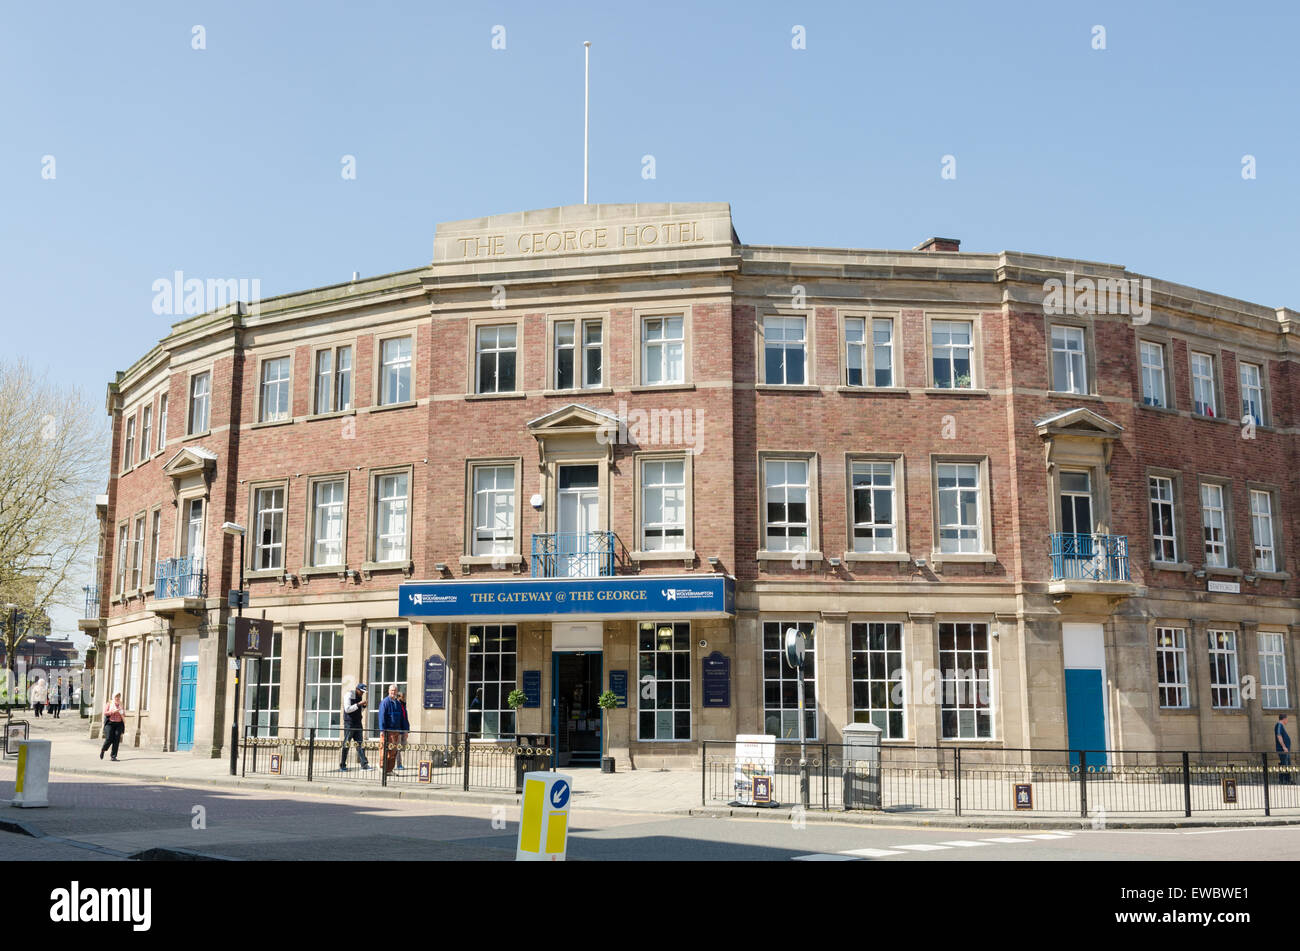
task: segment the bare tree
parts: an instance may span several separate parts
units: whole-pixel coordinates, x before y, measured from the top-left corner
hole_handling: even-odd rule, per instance
[[[0,617],[0,629],[9,673],[16,670],[17,643],[30,634],[48,632],[51,608],[75,606],[80,589],[79,580],[92,570],[99,540],[99,528],[93,502],[106,477],[105,454],[108,434],[102,411],[79,388],[53,385],[23,362],[0,362],[0,602],[18,605],[18,612],[6,611]]]

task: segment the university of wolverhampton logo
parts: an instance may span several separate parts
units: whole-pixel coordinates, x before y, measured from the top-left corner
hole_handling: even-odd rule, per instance
[[[687,588],[666,588],[661,590],[661,594],[666,601],[672,601],[692,599],[708,599],[713,596],[712,592],[705,590],[695,590]]]

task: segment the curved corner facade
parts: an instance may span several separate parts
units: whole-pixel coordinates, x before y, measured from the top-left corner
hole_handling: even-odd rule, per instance
[[[742,245],[725,203],[575,206],[439,225],[429,267],[230,307],[183,321],[108,388],[114,435],[98,593],[82,626],[99,637],[97,697],[124,692],[128,743],[220,756],[237,706],[226,646],[227,593],[244,575],[250,614],[274,621],[273,655],[246,672],[255,684],[240,704],[264,732],[302,726],[337,732],[344,681],[406,688],[413,729],[496,736],[557,732],[564,759],[594,759],[600,749],[598,692],[621,695],[607,722],[608,754],[635,768],[697,763],[700,742],[754,732],[798,736],[796,685],[780,654],[787,630],[810,637],[808,733],[836,743],[846,723],[873,722],[890,744],[1134,750],[1267,748],[1276,714],[1295,709],[1297,393],[1296,315],[1136,275],[1118,266],[1016,253],[960,253],[956,240],[934,239],[909,252]],[[516,688],[528,698],[516,712],[505,699]]]

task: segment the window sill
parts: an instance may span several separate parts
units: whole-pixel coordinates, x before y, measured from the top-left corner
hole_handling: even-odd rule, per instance
[[[347,570],[347,565],[338,565],[336,566],[305,566],[299,569],[299,577],[306,578],[333,574],[342,577]]]
[[[166,446],[163,446],[154,453],[152,458],[157,458],[165,454],[166,450]]]
[[[688,550],[670,550],[632,551],[629,556],[630,560],[636,562],[671,561],[695,562],[696,558],[696,553],[693,548]]]
[[[696,389],[694,383],[679,382],[674,383],[654,384],[646,384],[630,387],[629,392],[637,393],[640,392],[653,392],[679,390],[692,391]]]
[[[1191,707],[1159,707],[1157,712],[1161,715],[1180,715],[1184,716],[1191,715],[1197,715],[1199,711],[1195,708]]]
[[[1213,416],[1209,416],[1192,412],[1192,418],[1203,421],[1232,425],[1239,425],[1238,421],[1229,418]]]
[[[1150,411],[1170,415],[1178,416],[1178,410],[1174,408],[1165,406],[1156,406],[1137,401],[1135,405],[1139,408]]]
[[[409,400],[396,403],[370,406],[369,411],[371,413],[402,409],[417,406],[419,401],[413,400]]]
[[[755,391],[775,393],[781,392],[802,393],[821,392],[821,387],[813,384],[780,384],[756,383],[754,387]]]
[[[1212,706],[1211,709],[1213,713],[1243,716],[1248,714],[1248,710],[1244,707],[1240,706],[1236,707],[1218,707]]]
[[[522,565],[524,561],[522,555],[515,553],[488,555],[477,556],[473,555],[460,555],[458,564],[465,566],[485,565],[490,566],[515,566]]]
[[[181,438],[181,442],[185,442],[212,436],[211,430],[209,429],[199,433],[189,434]]]
[[[263,569],[257,570],[246,571],[244,576],[246,580],[258,580],[271,578],[278,579],[283,578],[286,572],[282,569]]]
[[[790,561],[801,560],[809,562],[819,562],[823,560],[823,554],[819,551],[773,551],[761,550],[757,552],[756,560],[760,562],[767,561]]]
[[[525,399],[527,395],[526,392],[518,391],[511,391],[500,393],[466,393],[463,398],[467,401],[510,400],[515,399]]]
[[[1291,573],[1284,571],[1276,572],[1255,571],[1254,575],[1260,579],[1286,581],[1290,580],[1292,576]]]
[[[547,389],[542,391],[542,396],[547,397],[571,397],[582,395],[604,395],[613,393],[612,387],[602,386],[603,387],[557,389]]]
[[[966,397],[988,397],[990,392],[986,389],[978,388],[949,388],[927,387],[922,391],[927,395]]]
[[[1152,570],[1159,571],[1190,573],[1193,569],[1192,564],[1179,562],[1178,563],[1153,561],[1149,563]]]
[[[363,562],[360,569],[366,578],[375,572],[392,571],[401,571],[408,576],[413,573],[413,562],[408,559],[399,561],[379,562]]]
[[[910,562],[912,559],[910,554],[906,552],[845,552],[842,557],[843,561],[848,562]]]
[[[292,425],[295,421],[291,416],[290,418],[281,420],[274,420],[262,421],[251,424],[249,428],[254,430],[259,429],[280,427],[281,426]]]
[[[836,392],[841,394],[863,396],[903,396],[908,394],[909,390],[905,387],[879,387],[840,385],[836,387]]]
[[[1206,565],[1203,570],[1207,576],[1212,576],[1216,575],[1228,577],[1234,577],[1238,578],[1242,577],[1244,573],[1242,569],[1229,567],[1213,567]]]
[[[354,407],[353,409],[310,415],[305,418],[306,422],[339,418],[357,415]],[[408,404],[399,404],[403,406]]]
[[[1104,402],[1103,397],[1097,394],[1089,393],[1078,393],[1067,391],[1048,390],[1046,394],[1047,398],[1051,399],[1072,400],[1087,400],[1099,402]]]
[[[971,563],[993,563],[997,561],[996,553],[948,553],[931,551],[931,564],[941,564],[950,563],[954,564]]]

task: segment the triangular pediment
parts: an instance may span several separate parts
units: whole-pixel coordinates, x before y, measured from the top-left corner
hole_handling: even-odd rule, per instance
[[[608,429],[617,426],[618,418],[612,414],[577,403],[570,403],[549,413],[528,422],[526,427],[536,436],[550,434],[574,434]]]
[[[1124,431],[1122,426],[1087,408],[1077,407],[1036,421],[1035,425],[1039,435],[1043,437],[1061,435],[1089,438],[1112,439],[1116,438]]]
[[[207,471],[214,468],[218,457],[215,453],[202,447],[184,447],[163,466],[162,470],[164,474],[177,479],[190,475]]]

